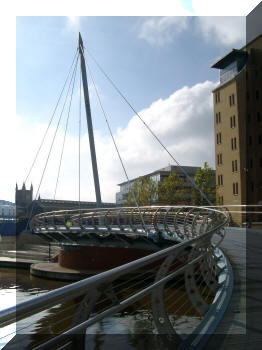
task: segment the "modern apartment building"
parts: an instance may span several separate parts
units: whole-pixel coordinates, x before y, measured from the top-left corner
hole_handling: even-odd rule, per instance
[[[160,169],[148,174],[142,176],[144,177],[148,177],[152,179],[156,184],[162,183],[163,180],[169,176],[171,172],[175,172],[178,176],[179,177],[184,180],[184,187],[189,188],[193,187],[192,186],[191,182],[187,179],[185,175],[179,166],[176,166],[170,165],[168,166]],[[131,182],[124,182],[120,184],[119,183],[120,188],[120,192],[116,193],[116,204],[119,205],[124,205],[126,201],[129,190],[134,183],[138,178],[133,179],[129,181]],[[183,166],[184,171],[185,170],[189,177],[193,179],[195,175],[198,168],[198,167],[187,166]]]
[[[216,169],[216,179],[218,204],[225,205],[254,205],[262,203],[262,33],[241,49],[233,49],[224,56],[215,62],[211,67],[219,69],[220,78],[220,82],[213,92],[215,137]],[[240,207],[233,208],[232,219],[238,226],[247,221],[247,217],[239,213]]]

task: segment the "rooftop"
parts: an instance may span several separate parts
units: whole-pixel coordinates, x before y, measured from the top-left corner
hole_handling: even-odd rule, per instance
[[[131,183],[140,177],[147,177],[155,175],[161,173],[161,174],[166,173],[175,172],[178,174],[184,174],[182,170],[181,171],[181,167],[172,165],[168,165],[168,166],[154,171],[150,173],[143,175],[140,176],[130,180]],[[186,173],[191,174],[195,174],[195,173],[199,167],[187,166],[182,166]],[[117,185],[119,186],[129,183],[126,181],[119,184]]]
[[[211,68],[214,68],[223,69],[233,62],[237,60],[238,59],[247,57],[247,52],[241,50],[235,49],[233,49],[221,58],[219,58],[216,62],[211,65]]]

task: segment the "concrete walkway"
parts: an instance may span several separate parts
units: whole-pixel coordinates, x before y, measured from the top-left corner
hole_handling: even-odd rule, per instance
[[[262,230],[241,229],[235,228],[228,228],[226,237],[221,246],[221,247],[228,258],[232,266],[234,275],[234,284],[232,296],[228,307],[214,335],[213,334],[204,349],[235,349],[239,350],[246,349],[262,349],[262,268]]]
[[[15,250],[7,249],[0,249],[0,267],[7,267],[22,268],[29,269],[30,265],[41,262],[45,262],[49,261],[49,258],[53,259],[58,253],[58,247],[50,247],[50,258],[49,255],[49,245],[28,244],[22,249]]]

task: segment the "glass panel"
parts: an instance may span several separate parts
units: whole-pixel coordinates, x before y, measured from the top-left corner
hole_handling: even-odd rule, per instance
[[[235,61],[233,62],[223,69],[220,69],[220,83],[223,83],[229,80],[235,76],[238,72],[237,63],[237,61]]]

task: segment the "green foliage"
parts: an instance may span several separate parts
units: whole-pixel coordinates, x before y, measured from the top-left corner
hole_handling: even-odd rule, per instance
[[[156,184],[151,178],[147,177],[140,177],[134,182],[133,187],[133,191],[139,206],[145,206],[154,204],[156,200],[157,196],[157,186]],[[126,203],[128,205],[135,205],[135,203],[131,189],[130,188],[127,196]]]
[[[207,197],[210,201],[211,203],[215,205],[216,203],[216,194],[215,175],[214,171],[209,167],[207,162],[205,162],[203,168],[199,168],[196,173],[194,179],[194,180],[196,184]],[[192,200],[194,205],[209,205],[206,200],[200,193],[196,188],[193,188]]]
[[[186,188],[184,179],[179,177],[175,172],[171,172],[169,176],[157,185],[150,177],[139,177],[133,184],[133,191],[139,206],[145,206],[154,204],[165,205],[208,205],[207,201],[206,201],[197,189],[190,186]],[[207,162],[205,162],[204,167],[197,170],[194,180],[196,184],[207,197],[214,206],[216,202],[216,195],[215,174],[213,170],[209,167]],[[135,203],[131,189],[130,189],[127,196],[126,205],[135,205]]]
[[[184,188],[184,180],[178,177],[176,173],[172,172],[170,174],[167,178],[163,180],[162,184],[159,184],[158,189],[158,203],[161,205],[175,205],[185,203],[186,199],[186,191]]]

